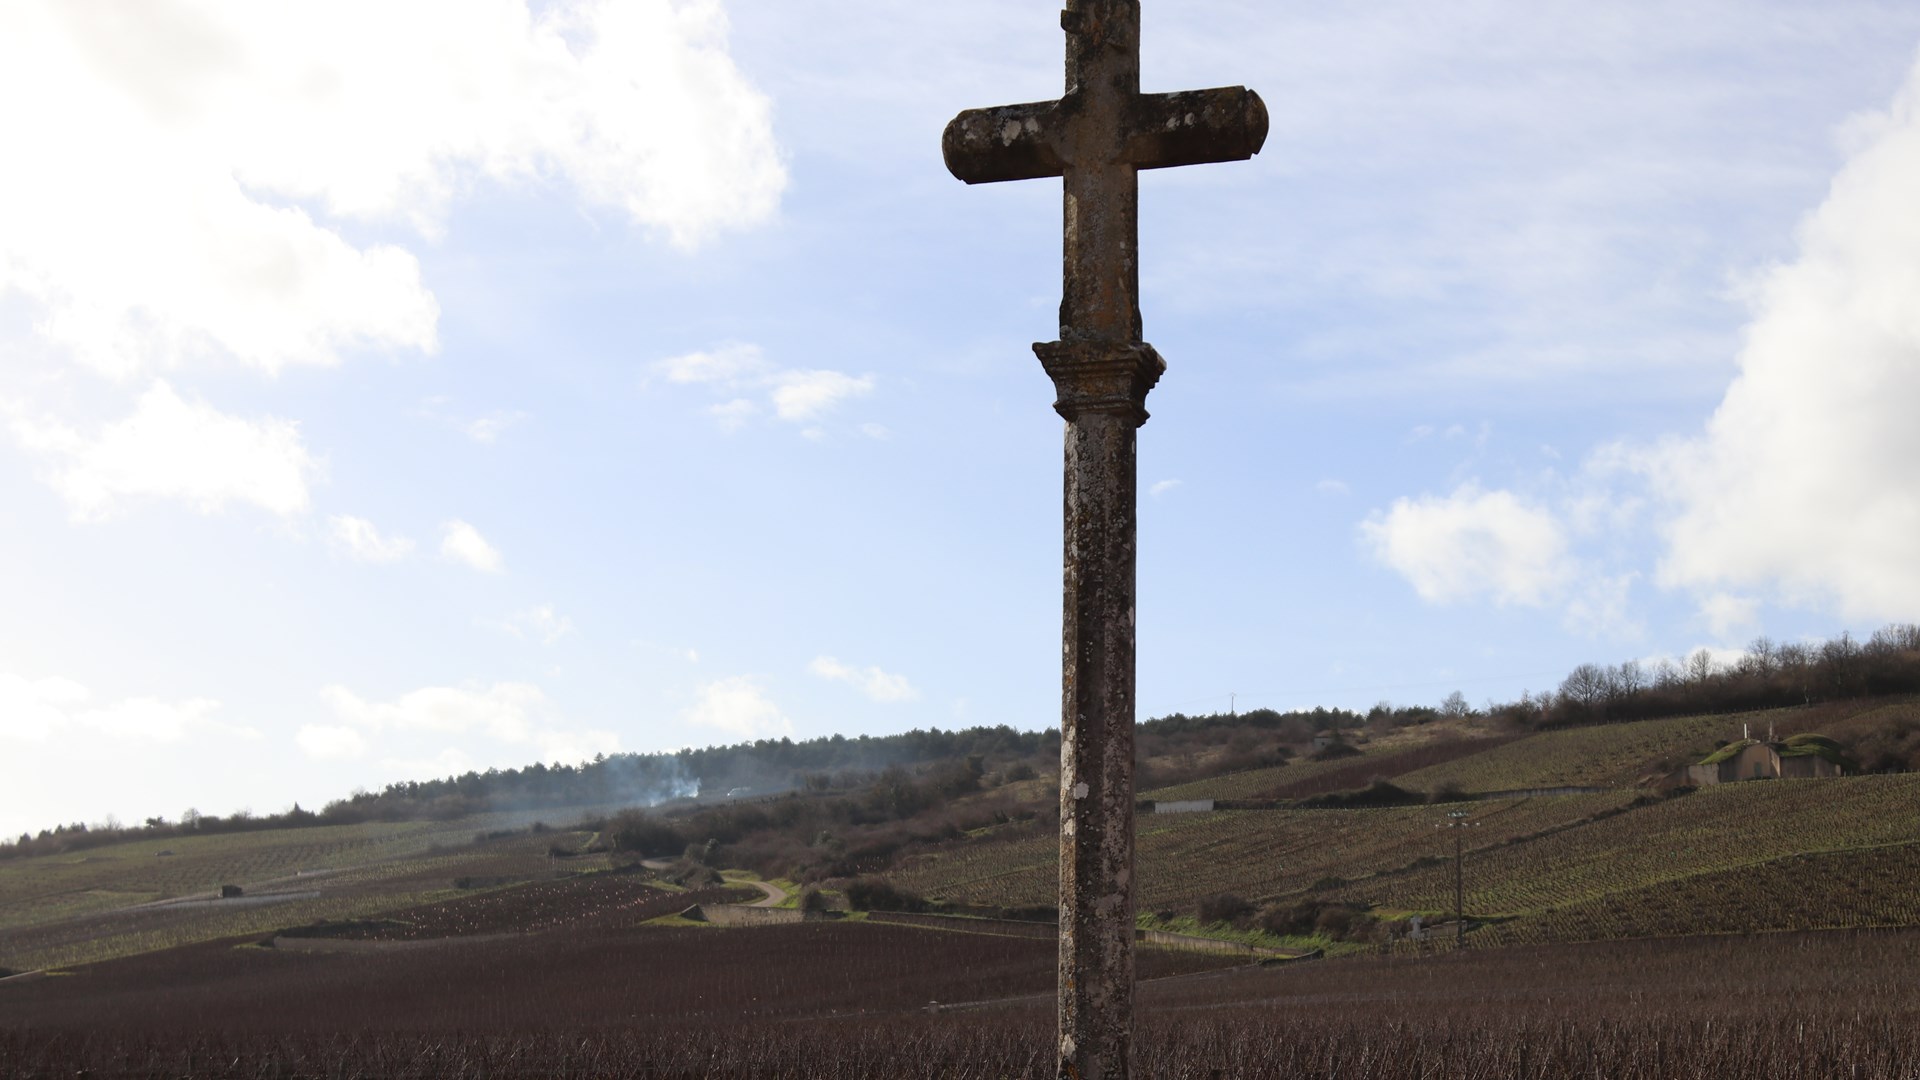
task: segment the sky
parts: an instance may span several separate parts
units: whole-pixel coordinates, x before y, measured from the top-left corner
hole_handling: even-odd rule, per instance
[[[1058,336],[1060,212],[1057,180],[966,187],[943,169],[938,136],[960,109],[1057,97],[1063,76],[1057,0],[928,5],[852,0],[333,0],[321,3],[15,0],[0,9],[0,830],[307,806],[402,779],[752,739],[1058,722],[1061,420],[1031,344]],[[1181,711],[1502,701],[1556,686],[1571,667],[1854,632],[1920,616],[1920,163],[1920,7],[1888,0],[1568,4],[1190,0],[1144,6],[1143,89],[1249,85],[1266,99],[1272,132],[1255,160],[1147,173],[1140,180],[1144,335],[1169,362],[1140,435],[1139,713]]]

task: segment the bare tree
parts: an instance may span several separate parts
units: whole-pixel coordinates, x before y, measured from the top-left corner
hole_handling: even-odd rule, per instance
[[[1702,647],[1694,651],[1687,659],[1686,672],[1688,681],[1697,685],[1706,683],[1715,673],[1716,665],[1712,655],[1706,648]]]
[[[1836,694],[1845,695],[1858,692],[1863,658],[1860,645],[1851,636],[1849,632],[1843,631],[1840,635],[1825,642],[1818,650],[1818,662],[1823,671],[1825,681]]]
[[[1575,708],[1592,709],[1604,702],[1609,681],[1606,671],[1598,665],[1587,663],[1575,667],[1562,682],[1559,693],[1562,703]]]

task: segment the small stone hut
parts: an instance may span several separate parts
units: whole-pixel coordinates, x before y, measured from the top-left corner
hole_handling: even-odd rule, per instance
[[[1801,734],[1779,741],[1744,738],[1728,743],[1698,763],[1684,767],[1671,778],[1675,784],[1698,787],[1724,783],[1762,779],[1832,777],[1846,774],[1845,760],[1837,743],[1823,735]]]

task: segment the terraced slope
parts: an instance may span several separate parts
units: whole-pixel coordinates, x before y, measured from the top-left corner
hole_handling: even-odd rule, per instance
[[[23,970],[100,960],[221,937],[256,933],[315,920],[361,918],[459,893],[455,880],[524,880],[550,873],[558,866],[547,855],[551,847],[577,848],[589,837],[563,832],[521,834],[475,845],[474,834],[524,821],[525,815],[486,815],[439,823],[421,822],[281,830],[129,842],[76,853],[0,862],[0,965]],[[565,859],[563,869],[588,870],[606,866],[604,855]],[[247,894],[239,899],[208,899],[223,884],[244,884]]]
[[[1137,901],[1141,910],[1191,910],[1201,897],[1228,890],[1254,899],[1273,899],[1306,891],[1317,884],[1337,883],[1402,869],[1451,851],[1451,844],[1435,830],[1452,806],[1346,810],[1233,811],[1201,814],[1142,815],[1136,827],[1140,872]],[[917,859],[894,879],[924,895],[964,903],[1013,906],[1042,905],[1056,902],[1058,841],[1049,834],[990,844],[959,844]],[[1551,832],[1621,809],[1635,797],[1631,792],[1471,803],[1475,845],[1492,846]]]
[[[1477,843],[1466,864],[1466,908],[1477,916],[1518,919],[1522,924],[1503,936],[1517,940],[1564,940],[1596,935],[1615,923],[1622,932],[1672,931],[1699,923],[1702,930],[1756,924],[1771,928],[1907,924],[1920,883],[1920,863],[1908,847],[1920,838],[1920,773],[1816,780],[1779,780],[1717,786],[1518,844],[1495,847]],[[1347,885],[1329,895],[1393,911],[1445,912],[1453,906],[1453,868],[1446,864]],[[1836,904],[1832,918],[1811,919],[1813,909]],[[1830,877],[1836,868],[1868,875],[1864,878]],[[1791,905],[1779,901],[1797,890],[1804,895]]]
[[[477,832],[508,826],[510,815],[488,815],[449,822],[374,823],[138,840],[73,853],[0,861],[0,929],[31,924],[71,915],[217,890],[221,885],[262,882],[307,873],[363,867],[402,857],[426,857],[437,847],[467,847]]]
[[[1138,821],[1139,909],[1191,913],[1204,896],[1231,891],[1257,903],[1304,897],[1353,903],[1388,918],[1415,912],[1444,916],[1454,908],[1451,835],[1434,829],[1448,809],[1466,809],[1476,824],[1466,832],[1466,909],[1477,920],[1495,920],[1473,936],[1488,943],[1529,943],[1659,935],[1845,927],[1920,925],[1920,773],[1730,784],[1662,800],[1629,791],[1386,809],[1248,811],[1142,816]],[[1052,903],[1056,887],[1055,838],[1038,835],[1017,841],[957,845],[916,859],[895,877],[901,884],[932,897],[975,904],[1036,905]]]
[[[1668,760],[1690,758],[1713,748],[1717,742],[1740,735],[1741,718],[1710,715],[1555,730],[1534,734],[1483,753],[1406,773],[1397,783],[1415,790],[1429,790],[1449,783],[1469,792],[1501,791],[1568,786],[1595,787],[1635,787],[1655,764]]]
[[[1736,934],[1807,929],[1844,929],[1920,926],[1920,842],[1845,851],[1790,855],[1763,864],[1713,872],[1614,893],[1479,930],[1474,940],[1506,945],[1709,934]]]
[[[1323,761],[1301,760],[1282,765],[1234,773],[1147,792],[1144,797],[1158,800],[1211,799],[1239,800],[1294,799],[1340,790],[1364,787],[1375,779],[1395,780],[1415,770],[1481,754],[1510,741],[1516,736],[1500,735],[1465,738],[1446,733],[1430,740],[1403,740],[1365,747],[1360,754]]]

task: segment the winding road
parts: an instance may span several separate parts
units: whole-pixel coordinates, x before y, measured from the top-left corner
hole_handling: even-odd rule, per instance
[[[780,887],[758,879],[728,879],[727,883],[731,885],[750,886],[759,890],[764,894],[762,899],[743,906],[766,908],[775,908],[784,902],[789,894]],[[642,859],[641,865],[655,871],[670,869],[674,860],[660,859]]]

